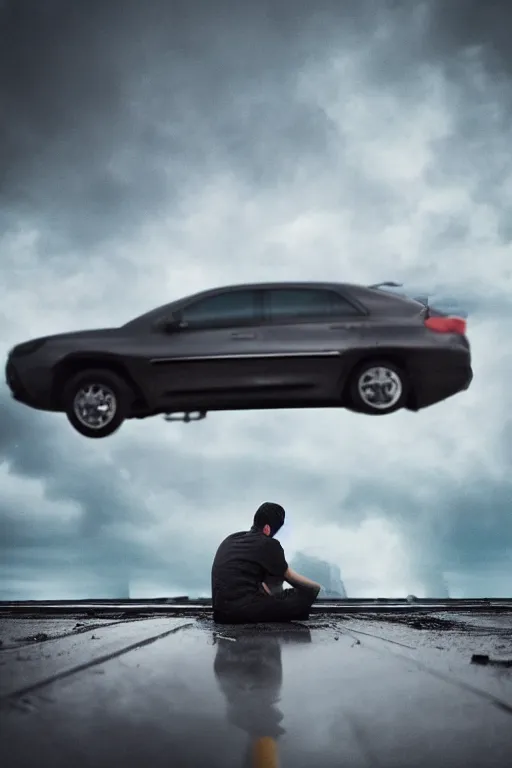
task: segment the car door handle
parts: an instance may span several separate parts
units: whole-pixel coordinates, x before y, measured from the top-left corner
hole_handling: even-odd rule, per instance
[[[256,334],[252,333],[232,333],[230,338],[237,340],[245,340],[254,339],[256,338]]]

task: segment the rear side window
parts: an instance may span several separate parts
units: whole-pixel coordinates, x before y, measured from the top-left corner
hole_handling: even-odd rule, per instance
[[[207,327],[226,327],[256,323],[260,318],[258,307],[258,292],[253,290],[242,290],[240,291],[228,291],[204,298],[194,302],[183,308],[182,313],[182,320],[190,327],[202,326]]]
[[[320,289],[309,289],[277,289],[267,291],[266,300],[267,314],[270,320],[276,321],[281,319],[302,320],[317,320],[333,318],[343,316],[352,316],[361,314],[356,308],[335,291]]]

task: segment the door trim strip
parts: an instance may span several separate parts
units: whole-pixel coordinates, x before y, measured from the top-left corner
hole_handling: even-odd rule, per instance
[[[217,360],[256,359],[289,358],[320,358],[339,357],[341,352],[333,350],[327,350],[318,352],[299,352],[267,353],[246,353],[215,355],[181,356],[154,358],[150,359],[151,365],[156,365],[171,362],[213,361]]]

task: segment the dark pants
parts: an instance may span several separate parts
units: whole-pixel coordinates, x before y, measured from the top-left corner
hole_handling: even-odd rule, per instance
[[[319,593],[316,589],[306,588],[293,588],[275,592],[273,595],[259,594],[248,603],[238,606],[232,606],[221,611],[214,611],[214,621],[225,624],[236,624],[302,621],[309,619],[311,607]]]

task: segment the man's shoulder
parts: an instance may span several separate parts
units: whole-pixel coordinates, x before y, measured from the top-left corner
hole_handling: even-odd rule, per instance
[[[262,535],[263,542],[262,540],[262,546],[269,550],[282,550],[283,548],[280,542],[276,539],[269,536]]]
[[[232,546],[236,546],[238,542],[244,541],[244,549],[247,547],[260,551],[284,551],[279,541],[258,531],[248,530],[233,533],[229,535],[223,540],[219,546],[219,550],[229,550]]]
[[[219,549],[230,545],[243,538],[247,536],[248,531],[239,531],[229,535],[223,540],[219,546]]]
[[[240,531],[231,534],[226,537],[225,542],[232,541],[245,537],[249,533],[246,531]]]

